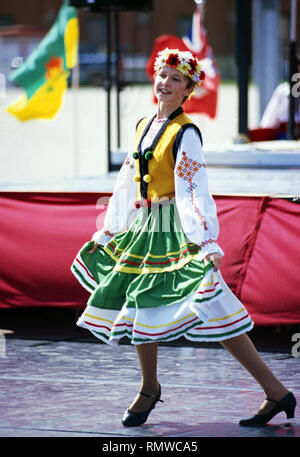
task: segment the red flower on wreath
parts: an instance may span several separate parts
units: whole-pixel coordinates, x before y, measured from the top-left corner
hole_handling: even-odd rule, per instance
[[[197,65],[197,61],[194,59],[190,59],[189,62],[190,68],[191,66],[190,74],[192,74],[196,71]]]
[[[166,64],[172,67],[178,67],[176,66],[180,64],[180,62],[179,58],[176,54],[172,54],[172,52],[168,57],[167,61],[166,59]]]

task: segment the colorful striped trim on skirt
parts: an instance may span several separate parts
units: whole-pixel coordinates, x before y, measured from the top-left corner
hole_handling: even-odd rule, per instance
[[[246,309],[230,290],[218,271],[214,275],[218,284],[215,290],[205,297],[205,302],[199,300],[196,293],[177,304],[165,307],[137,309],[123,307],[121,311],[100,309],[89,305],[76,323],[81,327],[88,329],[98,338],[115,346],[122,337],[128,337],[133,344],[140,344],[159,341],[166,342],[174,340],[182,336],[191,341],[221,341],[251,330],[253,326],[253,322]]]
[[[96,289],[97,285],[96,279],[94,277],[91,272],[85,264],[81,256],[80,251],[76,256],[71,266],[71,270],[74,275],[80,283],[87,291],[91,293]]]

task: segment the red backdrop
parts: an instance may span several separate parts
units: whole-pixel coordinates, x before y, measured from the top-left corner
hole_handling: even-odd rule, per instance
[[[97,200],[102,196],[111,194],[84,193],[15,192],[0,192],[0,308],[43,306],[84,307],[89,295],[77,282],[70,270],[70,266],[78,250],[91,236],[96,230],[96,222],[101,224],[105,214],[105,206],[96,207]],[[225,253],[221,270],[224,278],[231,289],[245,305],[257,325],[270,325],[300,323],[300,205],[287,200],[267,197],[215,196],[221,230],[220,231],[219,243]]]

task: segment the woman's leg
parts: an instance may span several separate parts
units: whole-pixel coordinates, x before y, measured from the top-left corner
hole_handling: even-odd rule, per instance
[[[279,381],[268,367],[261,357],[250,339],[245,333],[241,335],[221,342],[222,346],[228,350],[244,367],[260,385],[264,391],[267,397],[271,398],[278,401],[280,400],[290,391]],[[274,403],[264,401],[259,411],[261,413],[266,413],[274,407]]]
[[[141,391],[147,394],[156,395],[159,389],[159,385],[157,379],[157,361],[158,343],[144,343],[146,344],[136,345],[136,349],[141,369],[142,375],[142,382],[140,390]],[[133,412],[139,412],[147,410],[151,406],[152,400],[146,397],[139,395],[137,395],[135,399],[129,408]]]

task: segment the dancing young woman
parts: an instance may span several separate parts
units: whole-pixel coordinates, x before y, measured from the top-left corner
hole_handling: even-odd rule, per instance
[[[158,54],[155,63],[156,74],[154,88],[158,102],[156,116],[143,118],[137,125],[134,153],[128,155],[119,173],[113,194],[110,199],[103,227],[79,252],[72,265],[72,270],[77,278],[91,293],[87,306],[77,323],[107,343],[115,344],[126,335],[136,347],[142,374],[140,391],[124,414],[122,421],[124,426],[136,426],[145,422],[157,402],[161,401],[161,387],[157,378],[157,351],[159,341],[170,341],[182,336],[192,341],[219,341],[253,376],[265,392],[266,398],[259,410],[252,418],[239,421],[241,426],[265,424],[280,411],[285,411],[288,418],[293,418],[296,404],[295,396],[274,375],[263,361],[246,333],[254,326],[246,309],[224,282],[219,270],[223,253],[217,242],[219,229],[215,204],[209,192],[200,131],[184,113],[181,106],[205,76],[197,59],[189,52],[166,49]]]

